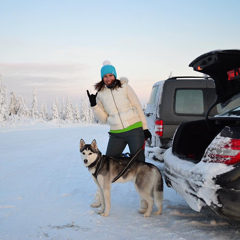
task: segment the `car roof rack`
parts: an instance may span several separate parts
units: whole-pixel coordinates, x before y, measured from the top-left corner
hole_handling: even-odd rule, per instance
[[[205,76],[178,76],[167,78],[170,79],[176,79],[174,80],[181,79],[194,79],[192,78],[200,79],[204,79],[208,80],[209,79],[213,79],[209,76],[207,75]]]

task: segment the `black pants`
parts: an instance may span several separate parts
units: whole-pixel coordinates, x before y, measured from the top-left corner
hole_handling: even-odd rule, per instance
[[[141,128],[137,128],[135,129],[121,133],[109,133],[110,136],[107,148],[106,155],[109,156],[116,157],[120,155],[123,151],[127,144],[129,146],[130,154],[134,154],[142,147],[143,147],[145,139],[143,129]],[[145,156],[144,151],[141,151],[138,156],[137,159],[140,161],[145,161]]]

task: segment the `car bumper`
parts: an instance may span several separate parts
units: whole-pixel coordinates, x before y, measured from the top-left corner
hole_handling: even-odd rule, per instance
[[[221,207],[211,206],[212,210],[219,215],[224,216],[228,218],[240,221],[240,164],[238,164],[233,170],[227,173],[217,176],[216,181],[216,185],[217,183],[220,187],[218,191],[217,190],[218,199],[219,203],[223,206]]]
[[[171,153],[171,148],[165,152],[164,159],[165,180],[167,185],[177,191],[187,202],[192,209],[199,212],[203,206],[209,206],[216,214],[235,220],[240,220],[240,166],[236,168],[236,166],[231,166],[219,163],[208,163],[200,162],[196,164],[179,158]]]

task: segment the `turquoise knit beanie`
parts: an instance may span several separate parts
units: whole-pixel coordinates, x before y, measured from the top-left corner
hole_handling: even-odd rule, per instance
[[[107,60],[103,62],[103,67],[101,69],[101,79],[103,79],[104,75],[108,74],[112,74],[116,77],[114,78],[117,78],[117,75],[116,70],[114,66],[112,66],[110,61]]]

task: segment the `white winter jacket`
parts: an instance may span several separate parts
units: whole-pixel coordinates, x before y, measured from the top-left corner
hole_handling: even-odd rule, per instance
[[[132,88],[128,84],[128,80],[125,78],[120,80],[122,83],[122,87],[115,89],[110,89],[105,86],[102,90],[98,92],[97,97],[97,105],[92,107],[94,114],[97,119],[103,123],[109,123],[110,127],[110,130],[120,130],[128,127],[135,123],[141,121],[143,125],[143,129],[148,129],[146,119],[139,100]]]

